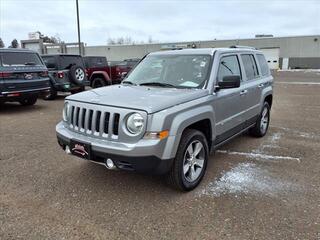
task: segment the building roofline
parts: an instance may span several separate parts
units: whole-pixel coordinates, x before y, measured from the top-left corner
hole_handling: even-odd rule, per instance
[[[146,45],[150,46],[157,45],[161,45],[180,44],[186,44],[199,43],[214,42],[233,41],[253,40],[270,39],[277,39],[290,38],[294,38],[313,37],[320,38],[320,35],[300,35],[284,36],[264,37],[243,38],[239,38],[215,39],[187,41],[164,42],[154,43],[143,43],[131,44],[127,44],[119,45],[121,44],[109,45],[96,45],[88,46],[88,45],[85,47],[107,47],[105,48],[112,47],[133,46],[141,46]]]

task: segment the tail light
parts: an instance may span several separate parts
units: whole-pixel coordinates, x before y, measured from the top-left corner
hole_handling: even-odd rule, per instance
[[[88,77],[89,76],[89,72],[88,69],[85,69],[86,76]]]
[[[57,73],[58,78],[64,78],[64,72],[60,71]]]
[[[12,73],[10,72],[0,72],[0,77],[5,78],[10,78],[12,75]]]
[[[48,71],[44,71],[40,73],[40,76],[43,77],[47,77],[48,75]]]

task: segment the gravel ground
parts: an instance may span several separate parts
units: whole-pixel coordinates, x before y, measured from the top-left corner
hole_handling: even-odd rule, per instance
[[[176,192],[164,184],[162,178],[118,171],[108,171],[103,167],[66,155],[58,146],[55,135],[55,125],[60,120],[64,97],[48,102],[40,100],[34,107],[22,107],[16,104],[6,104],[0,111],[0,239],[203,239],[320,239],[320,93],[320,85],[298,84],[288,84],[288,82],[320,82],[320,73],[301,73],[275,72],[275,93],[271,124],[268,135],[261,139],[254,139],[245,134],[233,140],[211,156],[206,175],[200,186],[194,191],[187,193]]]

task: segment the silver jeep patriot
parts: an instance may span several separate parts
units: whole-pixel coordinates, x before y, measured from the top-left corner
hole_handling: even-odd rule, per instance
[[[195,188],[203,178],[210,153],[232,138],[248,130],[254,137],[261,137],[265,135],[268,129],[270,118],[270,109],[272,105],[273,81],[268,65],[262,52],[249,47],[234,46],[229,48],[191,49],[164,51],[151,53],[145,56],[135,68],[129,73],[121,84],[96,89],[76,94],[66,98],[63,111],[63,120],[56,127],[58,141],[60,145],[66,152],[105,166],[109,169],[118,169],[166,175],[168,182],[176,188],[185,191]]]

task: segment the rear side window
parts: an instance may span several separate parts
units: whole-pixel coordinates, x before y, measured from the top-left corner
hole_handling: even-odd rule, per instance
[[[264,56],[265,55],[259,54],[255,55],[257,56],[257,59],[260,66],[262,76],[268,76],[269,74],[269,68],[266,60]]]
[[[42,57],[45,64],[48,69],[56,69],[57,67],[56,63],[55,58],[54,56],[45,56],[47,57]]]
[[[258,72],[256,63],[253,55],[251,54],[244,54],[240,56],[242,57],[241,58],[244,66],[247,79],[247,80],[251,80],[257,78],[258,76]]]
[[[36,53],[20,52],[3,52],[0,54],[1,60],[0,62],[3,67],[16,66],[26,66],[31,65],[29,66],[43,65],[40,58]]]
[[[78,66],[85,67],[82,65],[84,65],[81,57],[73,56],[61,56],[59,57],[60,63],[60,69],[69,69],[72,65],[76,65]]]
[[[107,63],[106,58],[100,57],[87,57],[89,58],[84,58],[85,60],[86,67],[90,68],[91,67],[107,67]]]
[[[232,55],[230,56],[226,56],[221,58],[220,60],[218,72],[218,81],[222,81],[223,77],[226,76],[235,75],[239,75],[241,78],[241,73],[238,59],[236,55]]]

